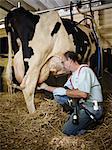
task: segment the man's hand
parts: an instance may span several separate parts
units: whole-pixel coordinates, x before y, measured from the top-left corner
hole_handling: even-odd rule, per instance
[[[37,90],[43,90],[41,89],[46,90],[47,90],[48,86],[46,83],[42,83],[38,88],[37,86]]]
[[[56,87],[53,91],[53,94],[56,95],[66,95],[66,89],[61,87],[57,88]]]

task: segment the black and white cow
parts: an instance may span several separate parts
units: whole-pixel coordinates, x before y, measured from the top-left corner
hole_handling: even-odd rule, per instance
[[[14,52],[13,66],[16,80],[18,81],[22,89],[27,106],[29,113],[33,113],[35,111],[34,100],[34,94],[37,83],[41,83],[47,79],[49,75],[50,71],[54,71],[57,74],[61,73],[62,69],[64,72],[64,69],[60,58],[65,52],[70,51],[77,51],[81,56],[82,61],[88,62],[90,58],[95,52],[95,42],[94,37],[90,29],[88,29],[82,25],[82,26],[78,27],[72,22],[68,19],[61,19],[57,12],[52,11],[44,14],[38,15],[34,15],[28,11],[21,7],[9,12],[5,20],[5,25],[8,36],[11,41],[11,45],[9,45],[9,59],[7,67],[7,80],[8,84],[11,84],[11,47]]]

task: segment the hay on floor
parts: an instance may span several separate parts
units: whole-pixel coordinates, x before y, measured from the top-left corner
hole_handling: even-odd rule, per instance
[[[67,118],[67,114],[63,112],[63,110],[61,106],[60,106],[53,100],[44,99],[44,95],[37,93],[35,97],[36,112],[33,114],[28,114],[23,96],[21,92],[17,92],[16,94],[10,95],[7,93],[0,94],[0,140],[1,138],[0,145],[1,149],[8,150],[13,150],[11,149],[18,150],[70,150],[108,150],[106,149],[111,150],[112,148],[112,95],[107,93],[107,97],[105,99],[104,103],[105,113],[104,120],[101,125],[98,125],[95,130],[90,131],[84,135],[80,136],[71,136],[69,137],[65,135],[61,132],[64,122]]]

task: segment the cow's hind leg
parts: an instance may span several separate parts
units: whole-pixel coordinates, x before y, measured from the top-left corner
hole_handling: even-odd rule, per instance
[[[34,67],[29,69],[26,75],[23,80],[25,81],[23,81],[24,83],[24,87],[22,91],[23,91],[24,96],[26,103],[29,113],[33,113],[35,110],[34,100],[34,96],[35,90],[39,75],[40,69],[42,67],[38,68],[40,67],[37,68],[34,64]]]
[[[25,100],[27,107],[27,108],[29,112],[30,113],[34,113],[35,111],[34,98],[34,96],[35,88],[31,90],[27,87],[22,90],[24,95]]]

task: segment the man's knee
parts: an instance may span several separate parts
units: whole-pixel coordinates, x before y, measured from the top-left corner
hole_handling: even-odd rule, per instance
[[[56,102],[60,104],[63,103],[61,101],[61,97],[57,95],[53,95]]]
[[[65,126],[64,125],[62,132],[67,135],[69,136],[72,135],[78,135],[79,131],[73,127]]]
[[[55,101],[56,99],[56,102],[62,105],[66,103],[67,103],[68,99],[68,97],[66,96],[54,95],[53,94]]]
[[[67,122],[64,124],[62,132],[67,135],[77,135],[78,133],[78,125],[77,127],[74,123],[73,125],[73,121],[72,118],[73,120],[73,115],[70,115]]]

